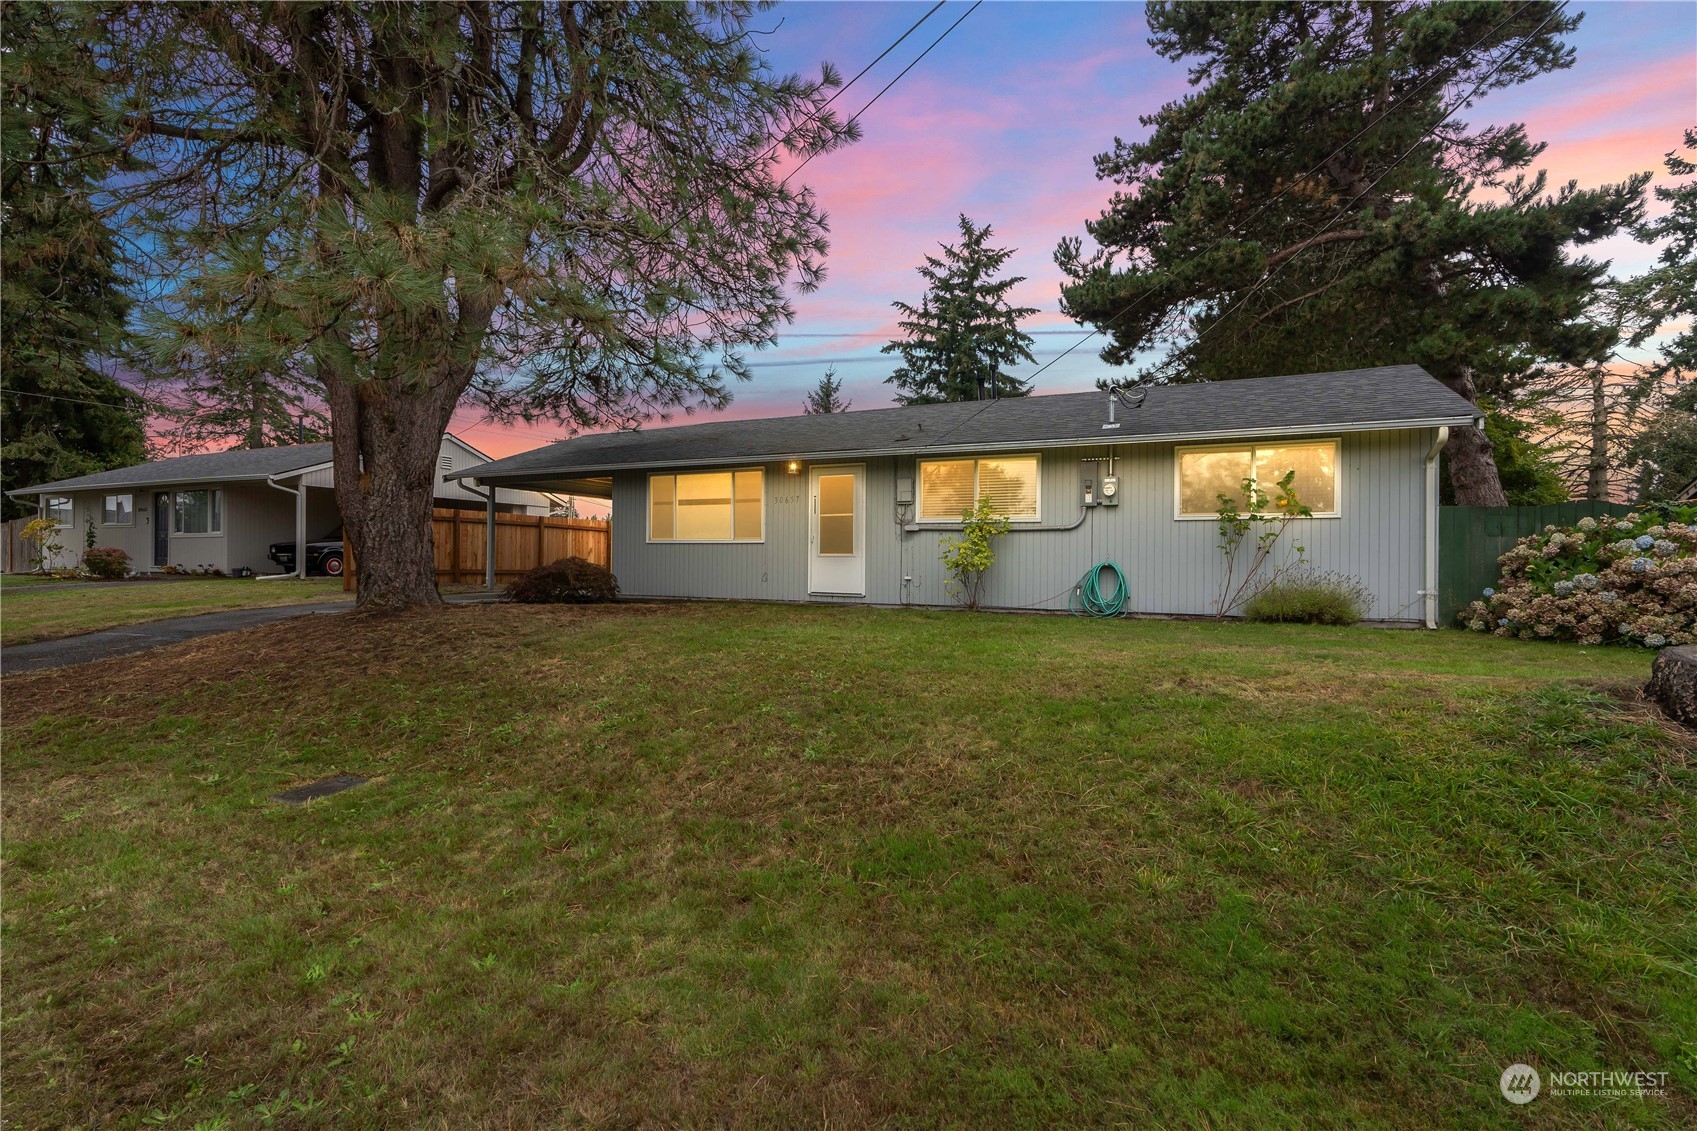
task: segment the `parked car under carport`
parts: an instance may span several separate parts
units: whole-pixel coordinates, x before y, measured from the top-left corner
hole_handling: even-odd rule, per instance
[[[305,563],[307,576],[341,576],[344,569],[345,556],[340,527],[321,540],[307,542]],[[292,541],[271,543],[267,555],[270,560],[280,566],[285,574],[293,573],[297,570],[296,543]]]

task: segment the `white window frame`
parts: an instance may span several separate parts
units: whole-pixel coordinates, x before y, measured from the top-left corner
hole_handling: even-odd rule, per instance
[[[736,467],[694,468],[647,473],[644,479],[645,499],[645,540],[654,545],[760,545],[765,543],[769,520],[770,482],[773,470],[767,464],[755,464]],[[761,537],[757,539],[742,538],[718,539],[692,539],[676,537],[677,507],[675,479],[679,476],[730,473],[733,477],[732,526],[734,535],[735,523],[735,472],[761,471]],[[654,539],[652,532],[653,505],[652,482],[657,477],[670,477],[674,479],[673,496],[673,520],[674,538]]]
[[[171,537],[201,538],[220,537],[224,536],[225,506],[224,492],[217,488],[187,488],[167,491],[171,498]],[[179,529],[179,509],[176,502],[178,495],[193,492],[205,492],[218,496],[213,502],[213,511],[219,521],[217,528],[203,532],[185,532]]]
[[[1286,446],[1316,446],[1329,443],[1333,446],[1334,486],[1334,509],[1326,512],[1316,511],[1308,516],[1296,516],[1318,519],[1337,519],[1343,517],[1345,475],[1341,437],[1322,436],[1246,441],[1238,443],[1221,443],[1202,445],[1175,446],[1172,459],[1173,515],[1176,521],[1218,521],[1218,513],[1188,514],[1182,511],[1182,456],[1187,453],[1205,453],[1249,451],[1251,474],[1253,478],[1256,449]]]
[[[135,497],[133,493],[118,492],[108,495],[103,495],[101,505],[101,525],[116,527],[133,527],[135,523]],[[113,498],[126,498],[130,499],[128,511],[130,516],[128,521],[106,521],[106,501]]]
[[[63,500],[69,512],[69,517],[63,522],[55,521],[57,529],[68,529],[75,525],[75,507],[74,496],[67,495],[53,496],[44,496],[42,507],[42,518],[50,518],[54,509],[52,505],[54,500]]]
[[[928,527],[958,527],[962,525],[962,519],[924,518],[923,478],[922,469],[925,463],[974,461],[974,506],[979,496],[977,492],[979,463],[985,460],[1012,459],[1031,459],[1035,461],[1036,477],[1036,514],[1031,517],[1008,517],[1009,523],[1015,525],[1039,524],[1042,520],[1043,457],[1041,452],[1011,452],[1007,453],[965,453],[916,459],[914,466],[915,504],[915,524]]]

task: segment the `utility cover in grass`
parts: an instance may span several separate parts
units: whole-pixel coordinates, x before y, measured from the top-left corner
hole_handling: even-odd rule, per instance
[[[298,804],[337,793],[365,783],[367,779],[354,775],[337,775],[286,790],[274,796],[272,800],[289,804]]]

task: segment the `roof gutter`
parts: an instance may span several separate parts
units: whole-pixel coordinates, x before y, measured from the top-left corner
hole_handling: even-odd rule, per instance
[[[75,480],[46,484],[41,486],[11,489],[5,492],[9,496],[82,491],[137,489],[157,489],[206,483],[259,482],[272,483],[275,477],[304,475],[333,466],[333,461],[324,462],[291,469],[284,469],[271,474],[215,475],[180,477],[152,480],[78,484]]]
[[[1035,448],[1103,447],[1124,444],[1178,443],[1224,439],[1307,436],[1383,430],[1483,426],[1482,416],[1385,421],[1331,423],[1323,425],[1254,429],[1226,429],[1136,436],[1082,437],[1001,440],[993,442],[955,445],[943,444],[809,452],[780,452],[699,459],[660,459],[612,464],[590,464],[532,468],[475,476],[482,484],[497,480],[518,483],[548,478],[585,478],[609,472],[666,467],[724,467],[729,465],[782,462],[793,459],[807,460],[842,459],[908,455],[997,452]],[[472,477],[479,469],[474,467],[444,478]]]
[[[296,529],[295,552],[296,569],[294,573],[283,573],[275,575],[260,575],[256,580],[278,579],[293,577],[297,579],[305,579],[307,551],[305,536],[305,507],[304,486],[298,477],[295,488],[286,487],[276,481],[276,474],[296,474],[294,473],[276,473],[266,477],[266,484],[275,489],[292,495],[295,499],[295,525]],[[304,477],[305,470],[297,474]]]

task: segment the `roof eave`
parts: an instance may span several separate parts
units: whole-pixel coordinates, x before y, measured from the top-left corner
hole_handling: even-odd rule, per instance
[[[1147,434],[1121,434],[1029,440],[1012,439],[970,444],[946,444],[821,451],[797,451],[683,460],[648,460],[615,464],[582,464],[547,466],[477,477],[475,467],[454,476],[505,485],[551,479],[584,478],[608,473],[663,467],[716,467],[795,460],[820,461],[912,455],[1000,452],[1038,448],[1064,448],[1156,443],[1177,443],[1244,438],[1322,435],[1339,433],[1439,427],[1483,427],[1483,417],[1471,415],[1247,429],[1240,428]]]
[[[261,484],[280,478],[307,474],[334,465],[331,460],[263,474],[221,475],[205,475],[154,479],[116,483],[75,485],[75,480],[7,490],[6,495],[13,497],[61,492],[92,491],[112,489],[160,487],[206,483],[224,483],[251,482]]]

